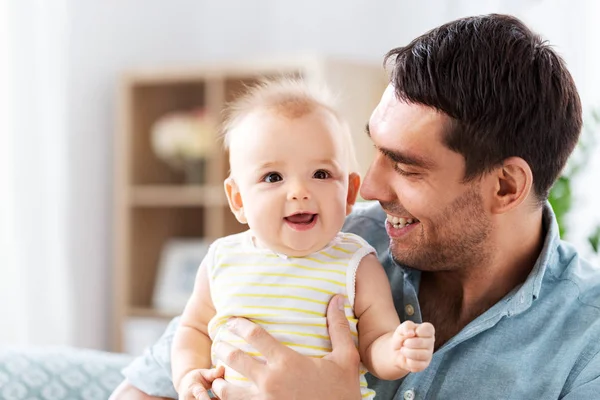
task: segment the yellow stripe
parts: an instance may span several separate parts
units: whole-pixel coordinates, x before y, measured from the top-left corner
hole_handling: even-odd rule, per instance
[[[264,294],[236,294],[231,297],[250,297],[267,298],[288,299],[292,299],[310,302],[325,305],[329,304],[327,302],[321,301],[299,296],[282,295]]]
[[[263,267],[279,267],[277,268],[287,267],[287,266],[305,270],[314,271],[333,273],[343,275],[347,274],[344,269],[344,271],[314,267],[310,267],[299,264],[291,263],[267,264],[258,262],[256,263],[224,263],[219,265],[219,268],[236,267],[250,267],[254,266]]]
[[[226,380],[230,380],[245,381],[249,381],[249,379],[242,376],[235,376],[227,375],[226,378]]]
[[[287,322],[270,321],[253,318],[252,317],[252,321],[260,324],[269,325],[287,325],[304,326],[321,327],[326,328],[328,324],[310,323],[305,323],[293,321]],[[356,323],[357,319],[349,317],[346,317],[348,321]],[[356,333],[351,331],[351,335],[352,334],[356,336]]]
[[[243,282],[241,283],[228,283],[227,286],[253,286],[276,287],[282,287],[297,288],[311,290],[327,294],[332,296],[336,294],[335,292],[309,286],[301,285],[286,284],[272,283],[249,283]],[[347,294],[345,297],[347,298]]]
[[[337,246],[332,246],[333,249],[349,254],[352,254],[353,252],[354,251],[344,249],[344,248]]]
[[[276,333],[292,335],[304,336],[309,337],[313,337],[321,339],[328,340],[330,339],[329,336],[310,333],[299,332],[295,331],[279,330],[268,330],[269,333],[272,334]]]
[[[325,317],[325,316],[322,312],[318,312],[307,310],[296,308],[287,307],[271,306],[252,305],[248,305],[246,306],[241,306],[241,308],[262,309],[275,310],[290,311],[309,314],[312,315],[316,315],[321,317]],[[251,314],[245,314],[245,316],[249,316]]]
[[[281,273],[273,273],[251,272],[246,272],[244,273],[231,273],[221,275],[224,277],[229,277],[253,275],[266,276],[275,276],[293,278],[322,281],[334,284],[345,288],[345,283],[337,281],[331,279],[316,277],[309,277],[298,275],[289,274]]]
[[[311,349],[324,351],[329,352],[333,349],[324,347],[303,344],[290,342],[279,342],[281,343],[288,346],[297,347],[307,348]]]
[[[342,259],[346,257],[338,257],[330,254],[325,251],[321,251],[320,254],[321,254],[328,257],[332,259]]]
[[[275,314],[257,313],[252,313],[248,314],[244,314],[243,317],[246,318],[265,317],[276,317],[280,316],[279,314]],[[232,317],[234,316],[229,316]]]
[[[268,316],[280,316],[275,314],[246,314],[243,316],[249,318],[253,322],[257,323],[261,325],[289,325],[300,326],[317,327],[326,328],[328,324],[312,323],[307,323],[292,321],[288,322],[284,321],[269,321],[261,319],[255,317]],[[225,324],[231,316],[223,316],[218,322],[214,324],[214,329],[218,328]],[[356,322],[357,320],[353,318],[347,317],[348,322]],[[351,335],[357,336],[356,332],[351,331]]]
[[[345,238],[345,243],[349,243],[357,246],[358,247],[363,247],[363,244],[359,241],[353,238]]]
[[[267,325],[287,325],[302,326],[306,326],[319,327],[326,328],[327,326],[326,324],[310,323],[304,323],[292,321],[290,322],[283,322],[269,321],[258,319],[252,319],[252,321],[260,324]]]
[[[301,343],[292,342],[288,342],[282,341],[281,344],[292,347],[301,347],[316,350],[327,352],[331,352],[331,348],[319,346],[310,345]],[[242,345],[246,343],[245,341],[241,340],[229,340],[228,343],[234,345]],[[252,353],[248,353],[246,354],[250,354]]]

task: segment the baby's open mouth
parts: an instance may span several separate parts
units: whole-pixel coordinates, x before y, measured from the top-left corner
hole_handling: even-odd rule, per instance
[[[309,213],[297,213],[284,218],[287,221],[291,223],[296,224],[308,225],[312,223],[315,219],[317,216],[317,214]]]

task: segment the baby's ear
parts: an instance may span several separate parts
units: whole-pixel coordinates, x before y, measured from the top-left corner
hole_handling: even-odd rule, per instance
[[[228,177],[224,182],[224,187],[225,191],[231,211],[239,222],[246,225],[247,221],[244,212],[243,203],[240,191],[238,186],[232,177]]]
[[[361,179],[359,174],[355,173],[350,173],[348,181],[348,189],[346,209],[346,215],[350,214],[355,203],[359,192]]]

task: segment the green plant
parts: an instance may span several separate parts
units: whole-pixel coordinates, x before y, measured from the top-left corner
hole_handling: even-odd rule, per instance
[[[573,203],[573,198],[572,187],[573,181],[587,165],[595,147],[596,143],[596,139],[595,135],[600,127],[600,112],[597,110],[592,110],[585,119],[584,125],[580,140],[574,152],[561,175],[552,188],[549,195],[549,201],[556,215],[557,220],[561,237],[566,237],[568,226],[566,222]],[[588,242],[595,254],[599,254],[600,240],[600,225],[597,225],[588,237]]]

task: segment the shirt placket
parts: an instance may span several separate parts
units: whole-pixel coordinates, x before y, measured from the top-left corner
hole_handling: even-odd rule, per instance
[[[453,348],[471,338],[493,327],[503,316],[508,315],[508,305],[509,301],[505,300],[493,307],[466,327],[437,351],[434,354],[430,364],[425,371],[419,373],[407,375],[402,382],[395,395],[394,400],[425,400],[442,364],[445,354]],[[403,320],[409,319],[416,323],[422,323],[422,317],[418,299],[418,286],[420,277],[417,271],[404,271],[403,276],[404,280],[402,297],[403,301],[402,305],[396,305],[400,314],[404,314]]]

